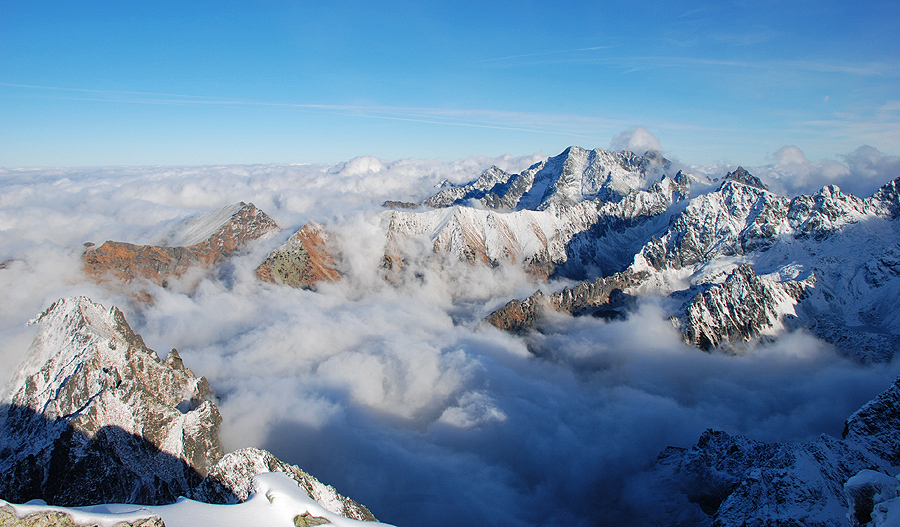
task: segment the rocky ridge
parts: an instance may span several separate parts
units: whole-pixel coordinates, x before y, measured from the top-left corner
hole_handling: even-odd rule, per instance
[[[797,444],[770,444],[711,430],[706,431],[695,446],[689,449],[670,447],[661,454],[655,465],[642,480],[657,499],[653,510],[644,511],[650,524],[667,525],[710,525],[719,527],[776,525],[818,527],[846,526],[854,518],[871,518],[875,502],[859,499],[861,489],[849,480],[857,474],[872,470],[890,481],[900,470],[900,378],[891,387],[848,418],[842,439],[824,435],[813,441]],[[848,501],[848,495],[857,497]]]
[[[758,335],[783,329],[784,316],[789,317],[794,327],[804,326],[862,362],[889,360],[900,348],[896,314],[884,309],[900,291],[898,260],[898,180],[892,181],[868,199],[842,193],[836,186],[826,187],[814,194],[788,198],[771,193],[764,184],[741,167],[724,178],[718,188],[690,199],[682,211],[670,213],[668,224],[657,234],[648,234],[633,253],[633,262],[612,274],[601,271],[599,281],[621,283],[626,294],[663,294],[682,300],[672,319],[680,324],[686,341],[705,348],[754,339]],[[570,289],[582,291],[572,302],[540,302],[541,292],[526,300],[514,300],[485,319],[499,328],[520,331],[539,326],[541,310],[547,308],[574,315],[591,312],[608,304],[608,293],[602,292],[595,297],[585,292],[595,290],[596,278]],[[762,283],[742,272],[744,286],[724,284],[744,264],[763,274]],[[711,310],[714,295],[735,297],[729,302],[720,297],[714,314]],[[592,253],[603,253],[605,239],[594,237],[599,246]],[[737,321],[728,328],[712,321]],[[757,306],[753,314],[745,309],[748,305]],[[698,299],[697,289],[708,291]],[[787,297],[770,289],[777,286]]]
[[[329,511],[348,518],[364,521],[377,521],[373,514],[364,506],[337,493],[333,487],[321,483],[315,478],[298,467],[283,462],[267,451],[255,448],[245,448],[227,454],[217,463],[195,491],[195,499],[212,503],[230,504],[245,500],[253,490],[253,475],[269,472],[283,472],[297,482],[310,497]]]
[[[651,153],[641,157],[629,152],[589,151],[572,146],[561,154],[518,174],[509,174],[494,166],[468,185],[445,188],[421,204],[436,210],[418,211],[395,210],[386,213],[387,235],[386,260],[392,270],[400,268],[405,257],[404,242],[420,237],[428,240],[434,252],[456,260],[495,266],[508,261],[521,265],[535,277],[546,278],[552,275],[584,276],[588,267],[610,273],[623,269],[646,238],[663,229],[671,206],[687,198],[696,179],[682,172],[671,178],[653,180],[669,162]],[[464,206],[477,201],[479,207]]]
[[[778,282],[757,276],[750,265],[743,264],[731,272],[722,284],[715,284],[697,294],[685,307],[683,315],[676,319],[680,326],[685,328],[684,333],[686,341],[704,350],[749,341],[763,333],[776,333],[785,328],[785,319],[796,319],[796,305],[803,297],[812,280]]]
[[[125,242],[107,241],[99,246],[90,244],[83,256],[84,270],[90,276],[99,281],[111,278],[124,281],[144,279],[159,285],[166,285],[169,279],[180,277],[192,267],[206,268],[234,254],[248,243],[280,228],[270,217],[250,203],[242,202],[191,218],[178,226],[157,245],[137,245]]]
[[[0,421],[0,499],[21,503],[37,498],[54,505],[75,506],[102,503],[167,504],[182,496],[220,503],[236,502],[246,497],[254,474],[276,470],[285,472],[328,510],[357,519],[375,519],[366,508],[342,496],[298,468],[284,463],[263,450],[241,451],[224,456],[218,432],[221,419],[207,382],[186,368],[175,349],[162,361],[129,326],[120,310],[106,308],[83,297],[60,299],[33,321],[41,326],[26,360],[3,390],[3,410]]]

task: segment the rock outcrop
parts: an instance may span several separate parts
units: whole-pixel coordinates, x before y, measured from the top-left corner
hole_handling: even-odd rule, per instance
[[[315,222],[309,222],[292,235],[286,242],[274,250],[256,270],[259,279],[266,282],[284,284],[294,287],[307,289],[314,287],[316,283],[324,281],[331,282],[336,281],[341,277],[336,269],[336,258],[330,244],[331,236],[323,226]]]
[[[5,527],[89,527],[84,524],[76,522],[70,514],[50,510],[44,512],[29,514],[19,517],[11,506],[0,506],[0,526]],[[165,523],[159,517],[152,517],[141,520],[117,522],[113,527],[165,527]]]
[[[167,236],[160,245],[137,245],[125,242],[107,241],[99,246],[93,245],[88,247],[83,256],[85,273],[99,281],[111,278],[126,281],[137,279],[145,279],[160,285],[166,285],[168,279],[177,278],[193,267],[209,267],[234,254],[248,243],[278,229],[277,224],[267,215],[252,204],[243,202],[188,219]]]
[[[632,273],[627,271],[602,278],[583,282],[572,288],[567,287],[560,291],[545,296],[540,290],[524,301],[512,300],[486,317],[485,321],[494,326],[504,330],[519,333],[538,327],[542,316],[547,310],[576,316],[587,315],[601,316],[610,314],[625,306],[621,298],[638,285],[647,277],[646,273]]]

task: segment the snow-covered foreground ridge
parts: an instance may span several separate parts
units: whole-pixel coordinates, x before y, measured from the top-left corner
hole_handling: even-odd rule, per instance
[[[224,455],[219,433],[221,418],[207,381],[186,368],[174,348],[164,361],[133,332],[118,308],[107,308],[84,297],[69,297],[58,301],[32,321],[40,326],[27,358],[4,389],[0,419],[0,498],[19,503],[37,499],[59,506],[76,506],[106,503],[168,504],[180,497],[221,504],[236,503],[248,498],[255,475],[277,471],[289,478],[290,485],[263,478],[264,486],[289,497],[300,493],[334,515],[370,521],[376,518],[363,506],[343,496],[295,466],[284,463],[265,450],[246,448]]]
[[[292,479],[282,472],[272,472],[255,475],[252,480],[252,491],[248,498],[241,503],[226,505],[215,505],[180,497],[175,503],[159,506],[120,504],[108,504],[80,507],[63,507],[49,506],[37,501],[19,505],[0,501],[0,515],[5,506],[18,518],[22,527],[29,525],[28,518],[42,515],[54,511],[69,517],[75,525],[87,525],[105,527],[120,526],[124,523],[157,527],[243,527],[251,526],[282,527],[308,526],[330,524],[338,527],[373,526],[386,524],[349,519],[334,513],[317,503]],[[17,525],[11,518],[6,516],[4,525]],[[162,523],[141,523],[156,518],[161,519]]]

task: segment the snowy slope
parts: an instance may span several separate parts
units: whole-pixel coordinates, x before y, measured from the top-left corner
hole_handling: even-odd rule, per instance
[[[271,527],[294,527],[298,525],[312,525],[331,524],[339,527],[374,526],[386,524],[353,520],[334,513],[312,500],[296,482],[281,471],[259,474],[253,477],[252,492],[244,502],[230,505],[214,505],[183,498],[170,505],[155,506],[120,504],[109,504],[72,508],[49,506],[37,502],[22,505],[8,504],[20,518],[50,510],[64,512],[80,525],[98,525],[104,527],[112,527],[122,522],[130,522],[155,517],[161,518],[167,527],[243,527],[255,525]]]
[[[223,227],[233,216],[239,212],[244,205],[243,203],[238,203],[194,216],[185,220],[177,225],[162,237],[156,245],[174,247],[186,247],[200,243],[209,238]]]
[[[424,202],[439,209],[424,212],[392,211],[384,213],[388,234],[387,256],[396,261],[404,260],[404,242],[412,238],[426,238],[436,252],[458,260],[493,265],[508,262],[520,264],[533,275],[544,278],[557,273],[578,276],[587,274],[586,268],[598,268],[606,272],[620,270],[630,263],[634,253],[650,236],[664,229],[672,204],[686,199],[697,180],[680,172],[673,178],[664,176],[659,181],[647,182],[658,163],[632,154],[585,150],[573,147],[562,154],[515,176],[492,168],[467,186],[446,188]],[[524,193],[519,194],[514,185],[524,179],[532,182]],[[461,206],[472,200],[480,200],[482,207]]]

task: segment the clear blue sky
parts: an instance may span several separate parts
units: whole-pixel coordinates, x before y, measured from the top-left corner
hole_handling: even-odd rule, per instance
[[[135,2],[0,0],[0,166],[334,162],[366,154],[383,158],[436,157],[447,160],[473,155],[557,153],[567,146],[608,147],[611,138],[630,126],[643,126],[659,138],[665,153],[686,162],[765,163],[768,155],[786,144],[797,145],[812,159],[831,158],[867,143],[891,155],[900,151],[900,1],[867,2],[826,1],[678,2],[617,1],[611,2],[276,2]]]

